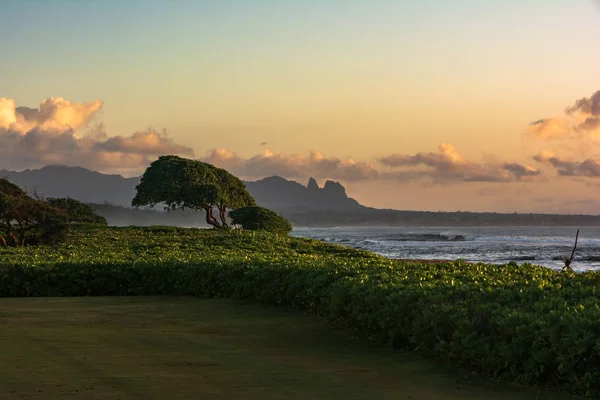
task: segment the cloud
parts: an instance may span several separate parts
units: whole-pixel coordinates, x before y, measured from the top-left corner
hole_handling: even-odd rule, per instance
[[[526,177],[536,176],[540,176],[540,171],[535,169],[532,167],[516,163],[512,163],[504,162],[501,167],[502,170],[508,172],[514,176],[517,180],[521,180]]]
[[[571,106],[565,109],[565,113],[570,116],[575,116],[578,120],[578,124],[573,128],[577,132],[584,132],[582,133],[597,131],[600,126],[600,90],[588,98],[585,97],[578,100]]]
[[[541,119],[531,122],[526,130],[525,135],[543,140],[562,138],[571,139],[581,139],[593,136],[600,131],[600,91],[596,91],[592,96],[582,98],[574,102],[574,104],[565,108],[565,115],[561,117],[549,118]]]
[[[600,127],[600,117],[588,117],[584,120],[573,128],[577,132],[590,132],[597,131]]]
[[[538,162],[552,166],[560,176],[583,177],[600,177],[600,160],[592,159],[587,159],[581,162],[573,161],[560,158],[550,151],[544,151],[532,158]]]
[[[561,118],[549,118],[547,119],[541,119],[530,123],[526,131],[526,135],[540,139],[545,139],[545,140],[563,137],[572,132],[572,126],[567,119]]]
[[[574,105],[566,108],[565,113],[569,115],[573,114],[578,112],[584,115],[600,116],[600,90],[594,93],[591,97],[587,98],[583,98],[576,101]]]
[[[374,167],[368,164],[355,161],[349,158],[344,160],[334,157],[328,157],[318,152],[311,152],[307,155],[283,153],[275,153],[267,149],[261,153],[250,158],[242,158],[230,150],[221,148],[213,150],[202,160],[226,169],[239,176],[246,178],[259,178],[276,175],[288,178],[305,178],[310,176],[320,179],[336,179],[348,181],[360,181],[377,179],[378,173]]]
[[[100,100],[88,103],[73,103],[60,97],[51,97],[41,102],[39,109],[26,107],[16,107],[14,99],[0,98],[0,129],[23,134],[35,129],[41,132],[63,132],[69,130],[77,131],[81,128],[86,128],[93,117],[101,108],[103,104]]]
[[[381,173],[382,178],[398,180],[409,180],[427,178],[431,178],[434,183],[455,182],[506,182],[527,180],[540,175],[540,171],[531,167],[515,163],[504,162],[481,164],[464,159],[451,144],[441,144],[436,153],[432,152],[426,153],[422,152],[414,155],[392,154],[378,159],[382,165],[395,169],[400,168],[402,169]]]
[[[421,164],[429,166],[451,166],[454,164],[459,164],[464,162],[462,157],[451,144],[440,144],[438,153],[424,153],[422,152],[415,155],[408,155],[394,154],[378,159],[385,166],[397,167],[404,166],[415,166]]]
[[[165,136],[151,130],[140,132],[136,132],[129,136],[107,136],[103,124],[97,124],[92,128],[86,129],[104,104],[100,101],[85,103],[74,103],[59,97],[51,97],[41,103],[39,109],[26,107],[16,107],[13,99],[0,98],[0,168],[19,169],[40,167],[50,164],[75,165],[103,171],[114,171],[138,173],[160,154],[176,154],[194,157],[192,148],[177,144]]]
[[[153,131],[149,130],[144,132],[136,132],[128,137],[116,136],[95,144],[94,149],[114,153],[128,153],[148,155],[165,154],[178,154],[182,155],[193,156],[193,152],[191,148],[174,143],[171,139],[164,137]]]

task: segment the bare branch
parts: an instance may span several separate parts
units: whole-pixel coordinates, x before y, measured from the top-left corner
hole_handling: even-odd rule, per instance
[[[562,271],[569,270],[569,271],[573,271],[573,270],[570,266],[572,262],[576,250],[578,239],[579,234],[579,230],[578,228],[576,235],[575,244],[571,254],[570,258],[565,259],[564,263],[565,263],[564,267],[563,267]]]

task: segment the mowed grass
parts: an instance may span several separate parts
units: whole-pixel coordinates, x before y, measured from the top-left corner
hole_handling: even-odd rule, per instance
[[[240,301],[217,299],[212,300],[167,296],[159,297],[0,298],[0,399],[332,399],[480,399],[497,400],[544,399],[553,400],[578,398],[558,393],[549,393],[510,385],[485,382],[474,383],[465,373],[423,360],[417,356],[374,347],[364,342],[351,340],[344,331],[332,329],[327,323],[301,313],[263,307]]]

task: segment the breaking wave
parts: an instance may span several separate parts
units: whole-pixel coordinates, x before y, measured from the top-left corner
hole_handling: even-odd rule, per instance
[[[505,264],[511,262],[525,263],[529,262],[555,269],[563,268],[565,258],[570,256],[577,227],[482,227],[433,228],[429,227],[347,227],[325,228],[301,228],[295,227],[291,235],[321,240],[350,247],[364,249],[389,258],[435,260],[452,260],[461,259],[466,261],[499,264]],[[571,266],[576,270],[600,269],[600,227],[586,227],[581,229],[578,246]]]
[[[410,241],[423,242],[429,241],[434,242],[461,241],[466,241],[467,237],[464,235],[456,235],[440,234],[432,233],[416,234],[412,234],[408,233],[408,234],[395,235],[391,235],[384,238],[381,240],[389,241],[393,241],[406,242]]]

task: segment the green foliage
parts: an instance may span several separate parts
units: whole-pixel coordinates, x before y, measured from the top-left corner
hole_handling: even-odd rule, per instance
[[[189,187],[184,187],[184,184],[194,184],[191,181],[194,175],[191,170],[194,164],[188,160],[175,156],[161,156],[148,167],[142,177],[140,182],[136,187],[136,194],[132,202],[132,206],[141,206],[148,205],[152,207],[160,203],[164,203],[166,208],[171,209],[185,208],[200,209],[205,205],[203,199],[185,198],[189,191]],[[200,173],[206,172],[206,168],[196,168],[196,178],[201,179]],[[196,164],[197,167],[205,167],[200,164]]]
[[[42,244],[54,244],[65,239],[69,228],[66,214],[42,201],[33,199],[17,186],[5,179],[0,179],[0,246],[18,246]]]
[[[87,223],[92,224],[107,225],[106,219],[95,212],[90,205],[71,198],[48,198],[47,201],[50,205],[66,212],[70,223]]]
[[[0,179],[0,194],[16,198],[20,198],[27,197],[27,194],[18,186],[12,183],[6,179]]]
[[[136,188],[136,194],[132,202],[133,207],[148,205],[152,207],[158,204],[164,204],[168,210],[179,209],[206,210],[206,222],[216,227],[228,226],[225,219],[225,209],[234,208],[255,204],[253,199],[246,189],[242,181],[225,170],[200,161],[170,155],[160,157],[147,168],[141,179],[140,183]],[[214,206],[220,210],[221,223],[212,215]]]
[[[241,180],[224,169],[216,167],[214,171],[218,190],[216,204],[220,207],[226,207],[231,209],[235,209],[247,206],[255,205],[255,201],[246,189],[245,185]]]
[[[500,266],[457,262],[424,264],[394,261],[367,252],[284,235],[274,235],[261,231],[214,230],[163,227],[141,228],[95,228],[75,226],[69,240],[57,246],[0,249],[0,296],[155,295],[186,295],[248,299],[270,305],[291,307],[318,313],[332,321],[353,329],[357,336],[372,338],[399,348],[421,351],[431,356],[506,380],[554,386],[597,398],[600,392],[600,272],[562,273],[529,264]]]
[[[269,209],[257,206],[249,206],[234,210],[229,213],[233,223],[241,225],[244,229],[251,230],[263,230],[274,233],[284,234],[288,234],[292,229],[290,222]]]

